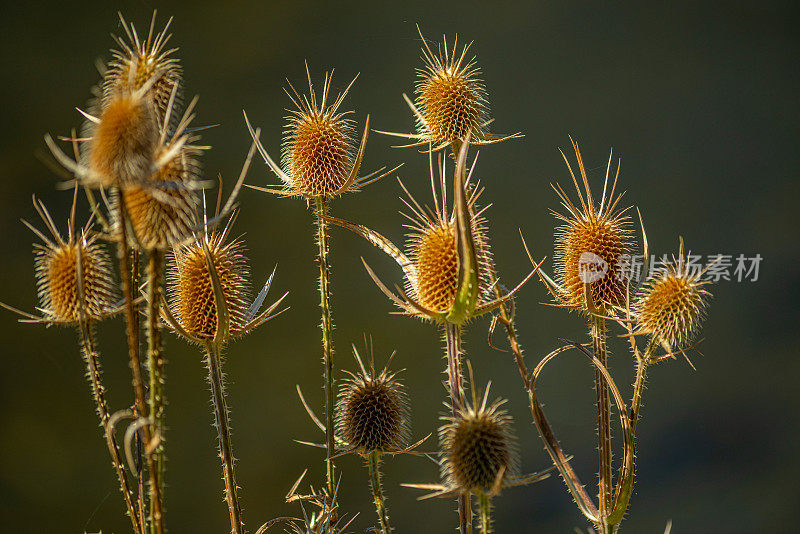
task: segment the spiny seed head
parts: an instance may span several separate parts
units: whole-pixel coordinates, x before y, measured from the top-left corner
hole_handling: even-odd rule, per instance
[[[446,146],[456,140],[463,140],[468,133],[472,135],[473,143],[481,141],[485,135],[484,127],[488,119],[488,105],[485,86],[479,76],[481,71],[476,65],[474,59],[465,61],[470,44],[462,48],[461,54],[457,54],[457,39],[450,54],[445,43],[439,45],[437,54],[433,53],[426,43],[423,52],[424,67],[418,70],[419,79],[415,85],[416,103],[419,113],[417,120],[418,135],[423,142]]]
[[[196,242],[176,248],[171,256],[167,270],[167,290],[170,300],[170,308],[180,326],[190,334],[200,339],[212,339],[217,331],[218,313],[212,279],[207,262],[207,253],[199,239],[207,240],[208,255],[218,274],[221,289],[229,314],[231,337],[236,337],[242,330],[246,323],[247,304],[249,289],[249,272],[244,253],[244,243],[240,240],[224,243],[225,231],[221,234],[214,233],[210,237],[200,236]]]
[[[516,456],[514,448],[514,438],[511,428],[511,417],[501,407],[505,401],[499,399],[487,407],[485,395],[482,404],[476,407],[466,406],[458,409],[456,415],[446,417],[446,424],[440,428],[439,432],[444,461],[442,465],[442,476],[447,486],[461,493],[480,493],[489,494],[516,472]]]
[[[148,83],[152,84],[147,93],[147,99],[153,103],[161,121],[165,117],[173,89],[181,83],[182,69],[177,58],[170,57],[174,50],[163,50],[171,35],[167,33],[171,19],[166,24],[162,31],[154,36],[155,13],[154,13],[147,40],[141,41],[133,24],[129,24],[120,16],[121,23],[128,39],[114,36],[120,48],[112,52],[113,57],[104,76],[102,89],[103,93],[102,102],[106,104],[114,99],[115,95],[121,91],[134,92]]]
[[[427,309],[439,312],[445,312],[451,308],[454,302],[458,285],[459,261],[457,242],[455,216],[439,214],[433,219],[424,214],[416,213],[411,226],[412,230],[407,237],[408,256],[413,266],[413,276],[407,276],[406,285],[409,295]],[[487,292],[490,286],[489,275],[493,263],[486,234],[485,221],[483,217],[477,216],[472,219],[472,231],[478,262],[478,280],[482,301],[491,298]],[[481,191],[473,189],[470,201],[473,205]]]
[[[121,92],[105,104],[97,122],[90,130],[91,134],[88,144],[88,167],[99,186],[106,187],[137,183],[146,179],[151,173],[159,140],[159,128],[153,104],[147,99],[133,93]]]
[[[620,268],[621,257],[630,255],[632,250],[630,220],[625,214],[628,208],[618,210],[617,205],[622,195],[614,196],[617,176],[615,176],[609,197],[601,199],[599,207],[595,205],[578,146],[573,141],[586,198],[572,175],[579,199],[579,205],[575,205],[560,186],[554,187],[568,213],[552,213],[564,223],[555,231],[555,269],[558,282],[562,290],[562,304],[569,308],[583,310],[591,308],[608,309],[612,306],[625,306],[628,280]],[[609,175],[607,171],[604,196]]]
[[[369,373],[363,366],[360,373],[347,373],[351,376],[343,381],[338,397],[336,420],[338,433],[350,446],[362,452],[381,451],[396,451],[402,449],[407,443],[409,434],[408,421],[409,410],[406,395],[402,384],[397,378],[395,373],[391,373],[386,369],[376,375],[373,368]]]
[[[650,334],[669,352],[676,348],[682,348],[693,336],[703,319],[710,294],[704,287],[710,282],[700,280],[701,273],[690,271],[686,263],[686,258],[683,252],[683,243],[681,239],[680,252],[673,265],[668,266],[667,270],[658,277],[647,282],[634,306],[637,318],[639,332]]]
[[[290,110],[285,131],[282,154],[284,171],[290,180],[286,185],[292,193],[308,198],[322,197],[329,198],[339,195],[348,183],[353,166],[356,149],[353,140],[353,121],[346,116],[352,112],[338,112],[339,107],[348,90],[339,95],[333,104],[327,106],[331,77],[326,77],[323,89],[323,99],[319,107],[309,78],[309,97],[301,97],[290,84],[294,96],[287,91],[297,109]]]
[[[134,232],[133,241],[144,250],[164,250],[174,245],[180,244],[191,236],[195,222],[195,213],[196,201],[192,183],[196,178],[198,167],[196,156],[200,150],[185,144],[178,152],[157,171],[150,176],[145,184],[128,186],[122,190],[128,216]],[[155,155],[157,159],[172,146],[168,144],[159,148]]]
[[[46,319],[59,323],[74,324],[81,320],[82,307],[87,319],[94,321],[100,320],[109,315],[114,308],[115,298],[113,275],[108,256],[102,246],[91,238],[80,237],[70,242],[59,241],[36,245],[35,271],[41,308]],[[82,302],[79,288],[78,262],[80,261],[83,297]]]

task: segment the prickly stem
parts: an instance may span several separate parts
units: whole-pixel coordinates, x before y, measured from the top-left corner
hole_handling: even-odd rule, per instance
[[[458,408],[463,405],[464,399],[463,374],[461,367],[461,326],[447,323],[445,329],[445,348],[449,389],[453,414],[456,415]],[[459,527],[460,534],[472,534],[472,523],[471,500],[469,495],[460,495],[458,499]]]
[[[610,530],[607,521],[607,517],[611,510],[613,493],[611,440],[610,413],[610,398],[608,388],[600,371],[596,369],[595,374],[596,400],[598,412],[598,448],[599,460],[598,479],[599,509],[598,534],[609,534]],[[593,353],[603,366],[607,366],[606,331],[605,319],[592,314],[590,321]]]
[[[154,433],[157,437],[157,444],[154,451],[156,467],[156,477],[159,490],[163,496],[164,484],[165,452],[164,445],[164,416],[165,408],[164,385],[164,362],[159,309],[161,296],[162,284],[163,252],[156,250],[151,250],[148,254],[147,279],[148,302],[147,315],[147,333],[149,381],[149,411],[154,422]]]
[[[368,453],[366,458],[369,470],[371,488],[374,502],[379,520],[381,534],[391,534],[391,529],[389,525],[388,514],[383,493],[380,468],[380,451],[372,451]]]

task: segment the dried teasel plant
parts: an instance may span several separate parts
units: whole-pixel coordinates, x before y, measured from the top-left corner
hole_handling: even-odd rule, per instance
[[[413,143],[402,146],[411,147],[430,145],[430,150],[436,151],[450,146],[456,158],[462,142],[469,134],[472,144],[489,144],[523,136],[522,134],[498,135],[489,133],[486,128],[492,122],[489,118],[489,106],[486,89],[474,57],[467,60],[467,54],[472,43],[465,45],[458,53],[458,38],[454,40],[452,51],[448,48],[446,40],[438,44],[436,54],[431,50],[418,25],[418,32],[423,43],[422,56],[424,67],[417,70],[418,79],[415,85],[415,103],[404,92],[403,97],[413,113],[417,123],[417,133],[409,134],[390,132],[379,132],[389,135],[411,139]]]
[[[334,427],[333,324],[330,301],[331,291],[329,255],[330,248],[327,217],[331,200],[345,193],[354,192],[396,170],[399,166],[384,173],[385,167],[361,177],[358,176],[365,151],[369,128],[369,115],[365,121],[365,127],[357,150],[352,136],[354,125],[349,112],[339,110],[355,79],[331,102],[329,98],[333,73],[325,76],[322,92],[322,100],[318,101],[311,80],[310,70],[305,65],[310,94],[302,97],[287,79],[290,90],[285,91],[296,108],[288,110],[287,125],[284,132],[283,151],[283,169],[275,163],[261,144],[245,113],[245,121],[262,157],[269,168],[282,181],[283,186],[268,188],[249,186],[254,189],[271,193],[283,197],[297,197],[305,199],[308,204],[313,200],[317,232],[318,260],[320,270],[319,283],[323,356],[323,380],[325,393],[326,463],[327,490],[329,495],[333,494],[335,477],[333,458],[335,449]]]
[[[26,221],[22,222],[43,242],[35,244],[35,271],[41,316],[37,316],[0,303],[1,306],[21,316],[20,322],[75,327],[78,332],[80,350],[86,366],[86,373],[97,413],[134,532],[141,532],[140,518],[135,503],[135,496],[122,461],[122,454],[116,438],[103,382],[99,351],[95,333],[95,323],[121,313],[121,304],[118,300],[110,260],[93,227],[91,218],[83,228],[76,229],[77,186],[76,186],[68,223],[68,233],[66,239],[60,234],[54,221],[44,204],[34,197],[33,204],[50,235],[45,234]]]
[[[245,532],[235,475],[228,407],[225,395],[224,376],[222,371],[223,351],[229,342],[248,333],[284,311],[277,311],[288,292],[265,309],[260,310],[272,284],[274,271],[256,297],[250,302],[248,297],[250,288],[250,274],[244,254],[244,244],[241,238],[230,240],[230,233],[238,214],[236,210],[232,212],[221,230],[214,226],[211,230],[204,206],[202,231],[190,242],[175,247],[169,261],[166,275],[168,302],[163,302],[161,308],[166,325],[176,334],[190,342],[202,346],[205,352],[221,461],[232,532],[237,534]],[[214,220],[220,221],[220,212],[216,211]]]
[[[481,531],[485,534],[492,532],[491,517],[491,499],[506,487],[531,484],[547,478],[552,468],[536,473],[523,476],[518,475],[518,456],[515,436],[511,427],[512,418],[502,407],[506,401],[498,398],[490,404],[488,401],[491,381],[487,385],[481,399],[476,391],[474,377],[470,377],[472,403],[467,402],[456,408],[446,404],[451,412],[442,416],[443,425],[439,429],[441,452],[440,468],[443,484],[402,484],[407,487],[433,491],[419,499],[460,495],[470,499],[474,494],[478,501]]]
[[[446,160],[442,157],[438,183],[435,175],[431,150],[429,158],[434,209],[425,209],[407,192],[410,200],[404,202],[413,214],[404,216],[412,222],[412,232],[408,238],[407,254],[385,237],[364,226],[340,219],[329,217],[330,222],[360,235],[395,259],[404,272],[406,291],[395,285],[398,294],[389,290],[364,260],[365,268],[375,283],[405,314],[431,321],[442,327],[447,365],[448,387],[454,411],[464,403],[461,338],[462,327],[472,319],[493,311],[506,302],[536,273],[538,265],[513,290],[502,296],[495,296],[491,279],[493,267],[485,232],[484,209],[475,207],[481,192],[480,184],[470,185],[474,162],[469,174],[465,168],[470,135],[466,136],[458,155],[453,181],[454,199],[452,212],[448,212],[445,187]],[[471,516],[469,500],[462,496],[458,498],[461,532],[466,532],[467,523]]]

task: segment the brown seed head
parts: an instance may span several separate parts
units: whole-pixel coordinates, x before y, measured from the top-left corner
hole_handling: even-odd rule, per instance
[[[105,104],[97,123],[93,126],[88,144],[88,165],[96,184],[105,187],[137,183],[147,179],[151,172],[159,139],[159,128],[154,108],[148,100],[134,94],[119,93]]]
[[[287,91],[297,109],[291,110],[284,134],[284,141],[282,153],[284,170],[290,181],[286,184],[289,190],[306,198],[322,197],[329,198],[339,195],[348,183],[356,151],[353,142],[353,122],[346,117],[350,112],[339,113],[338,109],[348,90],[338,95],[333,105],[327,106],[331,77],[326,77],[324,85],[322,102],[318,106],[309,76],[309,97],[301,97],[290,83],[293,95]]]
[[[702,321],[710,294],[703,286],[710,282],[700,280],[701,273],[691,271],[687,268],[682,239],[679,256],[660,277],[647,282],[634,306],[637,318],[639,332],[650,334],[669,352],[676,348],[682,348],[693,336]]]
[[[625,214],[627,208],[618,211],[617,205],[622,195],[614,196],[619,167],[613,183],[609,197],[605,198],[608,175],[607,171],[604,195],[599,206],[595,205],[578,146],[573,141],[585,192],[585,198],[573,173],[573,179],[579,198],[579,207],[572,202],[560,186],[554,186],[568,214],[552,213],[564,223],[555,232],[555,264],[557,280],[563,291],[560,296],[565,306],[572,309],[585,310],[591,308],[608,309],[612,306],[624,306],[626,301],[627,279],[619,268],[621,257],[631,254],[633,248],[630,238],[630,220]]]
[[[153,249],[164,250],[171,246],[180,244],[191,236],[195,222],[195,213],[196,201],[192,182],[196,179],[198,164],[195,158],[199,151],[194,146],[184,145],[177,153],[156,172],[149,177],[146,184],[127,187],[122,191],[125,205],[135,236],[131,236],[139,247],[146,250]],[[168,144],[159,148],[156,154],[157,158],[170,149],[172,145]]]
[[[211,275],[207,262],[207,253],[199,239],[207,239],[208,257],[215,267],[217,271],[224,300],[228,309],[231,337],[237,336],[246,324],[247,302],[249,290],[249,272],[244,254],[244,243],[240,240],[224,243],[228,228],[220,234],[215,232],[209,237],[202,236],[195,242],[177,248],[172,255],[167,268],[167,290],[170,300],[170,309],[180,326],[190,334],[200,339],[212,339],[217,331],[217,309]]]
[[[171,35],[167,33],[171,19],[166,24],[162,31],[154,35],[155,14],[154,12],[146,42],[140,39],[134,26],[128,23],[120,16],[121,23],[128,40],[114,36],[120,48],[112,52],[113,57],[103,78],[103,104],[107,104],[121,91],[131,93],[141,88],[148,82],[153,84],[147,92],[147,99],[153,103],[161,121],[163,121],[173,89],[181,83],[182,70],[177,59],[170,56],[174,50],[163,50]]]
[[[396,451],[402,449],[408,441],[408,404],[403,385],[397,378],[395,373],[390,373],[386,368],[378,375],[372,367],[368,373],[357,356],[361,369],[360,373],[347,373],[351,376],[343,381],[339,394],[336,417],[337,429],[340,436],[353,448],[362,452],[381,451]]]
[[[447,422],[439,431],[444,460],[442,467],[442,476],[447,486],[461,493],[469,492],[490,494],[516,472],[516,457],[514,449],[514,438],[511,429],[511,418],[501,407],[505,401],[499,399],[487,407],[485,395],[482,404],[477,407],[466,406],[458,410],[456,415],[445,418]]]
[[[424,67],[418,70],[419,79],[415,85],[416,105],[419,112],[417,119],[418,134],[423,142],[439,146],[446,146],[456,140],[463,140],[469,132],[474,143],[480,143],[484,138],[486,133],[484,127],[488,119],[488,105],[485,86],[479,76],[480,70],[476,65],[474,59],[466,61],[466,55],[470,45],[464,46],[460,54],[457,54],[457,39],[450,54],[445,43],[439,45],[437,54],[433,53],[424,39],[423,55]]]
[[[108,257],[103,247],[92,239],[80,237],[75,242],[56,241],[36,245],[36,253],[35,266],[40,306],[46,318],[54,322],[73,324],[81,321],[81,306],[88,320],[96,321],[108,316],[114,307],[115,295],[112,271]],[[80,296],[78,263],[80,256],[83,302]]]

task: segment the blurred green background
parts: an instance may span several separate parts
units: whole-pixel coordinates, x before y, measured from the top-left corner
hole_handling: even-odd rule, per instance
[[[529,269],[517,231],[521,228],[535,254],[552,256],[553,208],[559,207],[549,182],[569,180],[557,147],[569,147],[569,133],[580,141],[594,184],[601,180],[610,146],[622,160],[621,185],[644,215],[653,252],[674,252],[680,234],[697,254],[763,255],[760,278],[756,283],[723,282],[712,288],[714,298],[693,372],[683,360],[660,366],[651,373],[638,440],[637,484],[624,532],[661,532],[670,518],[677,533],[796,532],[800,523],[798,399],[798,235],[798,36],[790,3],[643,3],[628,5],[460,2],[194,2],[186,5],[133,2],[5,3],[0,24],[2,128],[0,132],[0,299],[27,310],[36,306],[30,234],[17,219],[36,220],[29,198],[35,192],[63,222],[71,196],[54,188],[60,177],[47,166],[43,134],[68,134],[97,79],[95,59],[108,59],[119,8],[143,33],[155,7],[161,23],[174,14],[173,41],[185,70],[185,95],[200,94],[198,124],[221,124],[202,136],[214,148],[202,158],[206,177],[236,178],[250,142],[240,113],[246,109],[273,155],[277,155],[287,102],[284,77],[302,86],[306,59],[315,80],[335,66],[334,89],[361,73],[345,104],[361,126],[368,112],[374,128],[410,132],[414,121],[400,94],[412,91],[420,53],[417,22],[429,38],[471,39],[489,91],[495,132],[524,131],[525,138],[482,149],[477,171],[486,188],[493,251],[508,285]],[[294,394],[298,383],[318,410],[321,404],[320,355],[312,218],[304,203],[245,190],[238,230],[246,233],[254,280],[260,284],[277,263],[274,296],[291,289],[289,312],[229,348],[227,365],[239,478],[250,530],[273,517],[300,513],[282,498],[301,471],[309,467],[308,481],[320,484],[322,455],[292,441],[320,439]],[[0,380],[0,514],[3,532],[126,532],[129,527],[92,408],[72,330],[17,324],[11,313],[0,314],[3,344]],[[361,255],[389,282],[401,276],[393,261],[352,234],[334,229],[332,263],[338,365],[353,369],[349,345],[373,334],[379,363],[394,349],[412,399],[414,437],[435,431],[445,395],[439,335],[432,326],[388,313],[394,309],[363,272]],[[197,350],[168,335],[168,515],[171,532],[226,532],[228,528],[203,365]],[[592,369],[573,354],[553,363],[541,381],[541,396],[557,433],[587,484],[594,485],[595,462]],[[508,398],[519,440],[523,470],[536,471],[550,463],[530,419],[525,395],[510,356],[487,347],[485,318],[468,328],[466,346],[481,385],[491,378],[495,394]],[[453,532],[457,520],[451,500],[416,501],[417,493],[398,484],[437,480],[437,468],[425,459],[403,456],[386,461],[386,491],[396,532]],[[508,489],[495,502],[497,532],[568,532],[584,523],[558,478],[534,486]],[[548,298],[539,283],[531,283],[517,299],[520,335],[531,365],[558,344],[557,337],[586,338],[580,317],[538,304]],[[393,176],[334,203],[334,214],[366,224],[397,241],[402,240],[399,188]],[[363,168],[406,162],[400,174],[418,198],[428,199],[427,158],[410,149],[392,150],[393,138],[371,135]],[[132,401],[120,319],[101,325],[100,332],[110,402],[118,410]],[[352,529],[361,533],[374,523],[365,470],[357,457],[342,458],[342,510],[359,514]],[[621,340],[614,340],[612,370],[629,397],[633,366]],[[275,183],[263,164],[251,169],[249,183]]]

